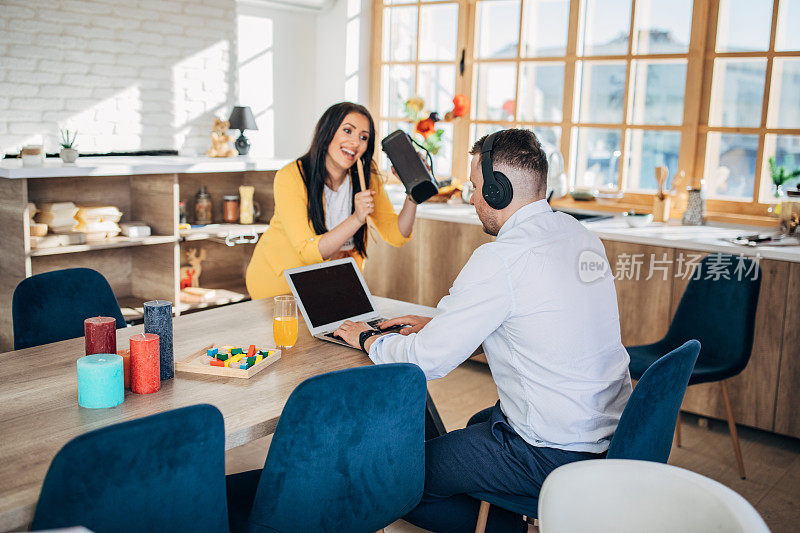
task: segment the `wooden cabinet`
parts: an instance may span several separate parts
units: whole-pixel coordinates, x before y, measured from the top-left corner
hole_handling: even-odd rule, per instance
[[[662,338],[667,330],[671,316],[670,301],[672,288],[674,249],[613,241],[603,241],[610,266],[616,277],[615,283],[620,317],[620,329],[623,345],[636,345],[652,343]]]
[[[797,414],[797,406],[800,402],[800,263],[761,259],[762,283],[756,319],[754,344],[749,365],[740,375],[731,379],[729,388],[733,410],[738,423],[800,438],[800,418]],[[456,276],[475,248],[492,239],[478,225],[417,219],[412,241],[402,248],[392,248],[380,240],[371,243],[365,275],[374,294],[433,306],[447,293]],[[622,343],[629,346],[655,342],[665,335],[695,265],[707,253],[673,248],[604,240],[607,257],[616,277],[615,283],[620,315]],[[724,420],[725,414],[718,384],[693,385],[687,391],[682,408],[687,411]]]
[[[71,267],[88,267],[97,270],[106,277],[122,307],[139,308],[144,301],[155,299],[179,300],[179,273],[181,264],[185,262],[184,251],[194,247],[208,250],[201,280],[204,287],[231,289],[245,295],[244,273],[255,243],[228,246],[213,234],[182,237],[178,227],[178,201],[183,200],[191,214],[194,196],[201,184],[206,185],[214,202],[215,221],[222,221],[222,194],[238,194],[239,184],[253,185],[256,191],[255,200],[260,203],[262,210],[259,220],[268,221],[273,209],[272,186],[275,171],[248,171],[241,172],[186,174],[157,174],[122,176],[87,176],[44,178],[0,179],[0,225],[3,229],[3,238],[0,244],[0,351],[13,350],[13,328],[11,306],[13,291],[19,282],[30,275]],[[115,205],[123,212],[122,221],[141,220],[151,226],[152,236],[139,239],[116,238],[102,242],[31,250],[27,204],[70,201],[78,205]],[[199,306],[193,305],[176,306],[176,313],[191,311]],[[255,225],[263,231],[264,223]]]
[[[476,248],[485,243],[493,241],[494,237],[485,234],[480,226],[419,218],[415,221],[413,238],[401,248],[392,247],[379,238],[369,241],[368,258],[365,268],[365,277],[372,294],[435,307],[440,299],[447,294],[455,279]]]
[[[760,264],[762,280],[756,317],[753,347],[748,365],[742,373],[729,380],[729,391],[733,411],[738,423],[771,431],[774,427],[775,403],[781,354],[781,341],[789,263],[781,261],[761,260]],[[684,410],[711,417],[725,419],[726,413],[719,386],[715,383],[693,385],[688,388],[683,405]],[[672,308],[674,312],[691,277],[674,279]],[[697,251],[675,250],[679,253],[699,255]]]
[[[645,344],[660,340],[665,334],[698,261],[708,254],[689,250],[647,246],[615,241],[604,241],[611,266],[630,263],[632,257],[640,257],[642,262],[639,280],[624,278],[619,271],[615,281],[620,312],[622,340],[625,346]],[[756,319],[754,344],[749,364],[741,374],[731,379],[729,388],[733,410],[738,423],[771,431],[775,428],[775,405],[777,393],[783,331],[783,321],[789,268],[790,264],[782,261],[760,260],[762,283]],[[682,409],[696,414],[723,419],[726,415],[719,387],[716,383],[692,385],[687,391]],[[653,262],[668,261],[669,267],[647,279],[654,267]]]
[[[775,432],[800,437],[800,415],[797,410],[800,405],[800,263],[792,263],[789,270],[786,301],[786,312],[783,323],[782,354],[780,366],[775,416]]]

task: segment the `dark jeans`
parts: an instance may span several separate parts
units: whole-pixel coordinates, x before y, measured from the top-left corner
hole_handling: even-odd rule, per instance
[[[406,521],[431,531],[445,533],[474,532],[479,508],[479,501],[466,495],[475,492],[493,492],[537,497],[545,478],[553,470],[562,465],[581,460],[601,458],[604,454],[566,451],[552,448],[530,446],[511,428],[501,410],[498,402],[495,406],[481,411],[472,417],[465,429],[454,431],[426,442],[426,466],[424,494],[419,505],[404,517]],[[486,532],[525,532],[527,527],[521,516],[492,505],[489,515]]]

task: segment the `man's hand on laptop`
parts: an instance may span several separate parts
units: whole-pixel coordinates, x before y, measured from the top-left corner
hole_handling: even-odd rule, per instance
[[[338,329],[333,332],[333,335],[340,338],[352,346],[360,349],[359,336],[364,331],[372,329],[369,325],[364,322],[354,322],[347,320],[345,320]]]
[[[378,328],[382,331],[397,326],[404,326],[396,332],[406,336],[411,333],[417,333],[428,323],[432,320],[432,317],[424,317],[416,315],[406,315],[384,321],[377,324]]]

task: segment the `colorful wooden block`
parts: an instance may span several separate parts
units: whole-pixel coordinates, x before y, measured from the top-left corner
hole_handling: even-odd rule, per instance
[[[210,361],[210,365],[213,366],[221,367],[225,366],[224,362],[220,360],[217,359],[213,359]]]
[[[242,349],[237,347],[238,348],[232,348],[230,352],[231,354],[232,355],[236,355],[244,353]]]
[[[255,364],[258,364],[263,358],[263,357],[259,352],[259,354],[255,356]]]
[[[207,355],[213,357],[217,355],[218,351],[218,349],[217,348],[207,349]]]
[[[250,345],[247,353],[248,357],[256,356],[255,355],[256,351],[256,349],[255,345]]]
[[[228,360],[229,356],[228,354],[223,352],[224,353],[218,353],[216,356],[216,358],[222,361]]]
[[[235,355],[234,354],[231,358],[231,362],[234,363],[238,363],[244,356],[244,354],[240,354],[242,353]]]

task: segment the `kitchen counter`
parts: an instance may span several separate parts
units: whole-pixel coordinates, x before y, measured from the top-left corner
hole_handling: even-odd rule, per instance
[[[88,157],[80,158],[73,164],[64,164],[59,158],[48,158],[42,167],[23,167],[20,159],[0,159],[0,178],[16,179],[85,176],[108,176],[162,174],[186,174],[255,171],[275,171],[288,164],[290,160],[241,156],[229,158],[191,157],[177,156],[113,156],[109,157]]]
[[[738,423],[800,439],[800,419],[795,412],[800,399],[800,331],[797,327],[800,315],[800,246],[740,246],[723,240],[741,235],[769,231],[764,228],[725,225],[687,226],[672,223],[633,228],[618,214],[606,219],[585,219],[580,221],[600,238],[613,272],[618,305],[621,341],[627,346],[647,344],[657,341],[666,333],[698,259],[708,253],[723,252],[759,257],[761,282],[751,357],[746,370],[729,380],[732,407]],[[403,247],[395,248],[378,239],[370,242],[364,277],[373,294],[433,306],[449,293],[453,283],[476,248],[494,240],[482,230],[473,207],[459,203],[454,205],[425,203],[419,207],[413,238]],[[725,421],[727,414],[716,383],[691,386],[685,394],[683,410]],[[610,213],[591,212],[592,204],[588,204],[589,209],[574,210],[576,218]],[[389,193],[393,201],[403,203],[403,190]]]
[[[675,221],[667,224],[655,223],[639,228],[631,228],[619,214],[612,218],[603,220],[581,222],[601,239],[607,240],[708,252],[718,252],[794,262],[800,262],[800,240],[795,239],[796,246],[765,245],[753,247],[733,244],[725,240],[745,234],[765,233],[765,228],[725,225],[684,226]],[[475,225],[481,225],[474,208],[470,205],[462,204],[447,204],[427,203],[419,206],[417,217],[425,219]],[[587,215],[609,215],[609,212],[594,212],[590,210],[576,210],[575,213]]]

